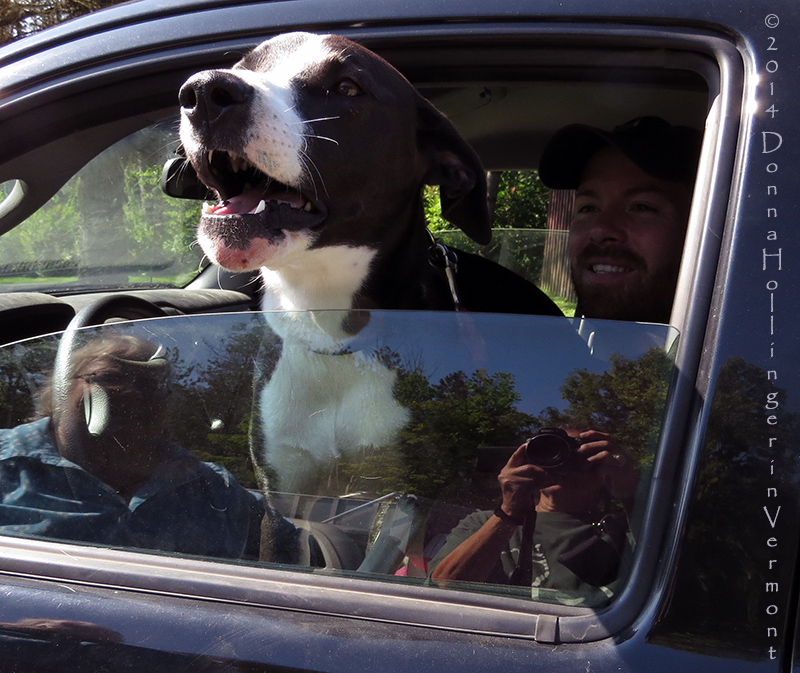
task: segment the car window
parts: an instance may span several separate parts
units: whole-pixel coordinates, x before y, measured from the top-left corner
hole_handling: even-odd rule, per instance
[[[193,244],[201,205],[194,201],[170,199],[159,188],[162,168],[167,158],[173,155],[177,142],[174,119],[145,128],[117,142],[87,163],[51,198],[25,221],[0,237],[0,291],[39,290],[78,290],[82,288],[182,287],[195,277],[203,265],[202,252]],[[12,180],[0,184],[0,209],[25,187],[22,183]]]
[[[433,590],[467,590],[569,605],[604,607],[620,593],[632,563],[672,376],[678,333],[669,326],[528,316],[418,312],[348,313],[349,336],[330,331],[345,315],[336,311],[170,317],[80,330],[11,345],[0,350],[0,534],[279,567],[429,586]],[[518,462],[561,470],[561,487],[592,499],[590,505],[563,517],[540,513],[537,538],[524,543],[520,527],[484,580],[437,579],[435,568],[493,514],[501,497],[498,473],[522,444],[538,435]],[[581,444],[544,428],[570,428],[591,440],[614,439],[600,471],[579,452]],[[533,543],[532,580],[522,587],[515,576],[520,545]]]
[[[567,249],[574,191],[540,189],[536,179],[538,160],[551,135],[569,123],[607,129],[652,113],[707,132],[671,325],[532,316],[350,312],[344,322],[351,337],[327,332],[341,314],[189,316],[88,330],[75,342],[75,350],[130,334],[154,348],[99,369],[76,372],[72,410],[84,439],[102,449],[98,458],[59,451],[48,418],[57,417],[50,375],[57,370],[59,337],[28,341],[0,350],[2,454],[9,457],[0,546],[62,549],[43,540],[124,550],[104,557],[170,570],[173,588],[182,569],[211,561],[251,578],[292,577],[292,585],[306,583],[316,602],[332,586],[336,597],[323,609],[349,615],[366,590],[406,597],[431,596],[432,612],[446,604],[436,625],[483,631],[483,609],[496,608],[493,630],[528,637],[535,612],[538,640],[599,639],[629,625],[652,588],[685,444],[683,420],[692,401],[730,183],[716,178],[729,169],[736,135],[736,59],[717,45],[705,46],[676,34],[668,51],[662,33],[599,40],[580,31],[562,41],[526,33],[495,40],[482,35],[434,38],[366,34],[363,42],[393,63],[446,115],[480,156],[496,194],[492,243],[479,247],[439,218],[435,199],[428,193],[424,211],[435,236],[449,246],[490,258],[541,287],[569,317],[577,310]],[[60,126],[46,137],[73,178],[50,198],[62,174],[52,176],[25,202],[44,150],[38,147],[2,165],[0,208],[0,289],[52,291],[79,308],[100,288],[186,285],[205,264],[194,240],[201,207],[196,193],[181,199],[164,196],[158,185],[165,164],[180,155],[175,117],[127,136],[131,130],[176,112],[175,93],[188,75],[211,65],[229,66],[243,46],[214,44],[215,61],[204,53],[151,87],[139,107],[116,105],[96,134],[97,115],[81,119],[80,152],[71,154],[73,137]],[[588,443],[605,444],[603,487],[566,518],[535,515],[545,539],[529,539],[521,517],[502,513],[499,473],[526,441],[541,434],[574,457],[586,432]],[[482,578],[444,574],[466,558],[457,551],[491,520],[513,531]],[[213,265],[183,292],[145,293],[171,310],[205,310],[171,299],[225,286],[255,295],[260,287],[249,273],[233,280]],[[52,475],[23,480],[19,433],[26,441],[50,442],[48,453],[33,458],[59,470],[67,460],[80,479],[62,479],[64,490],[42,498],[28,486],[56,489]],[[177,592],[228,599],[228,581],[215,590],[180,585]],[[116,400],[134,395],[141,381],[151,393],[119,416]],[[167,426],[168,445],[135,429]],[[82,233],[95,214],[95,234],[84,260]],[[401,598],[368,615],[392,621]],[[141,461],[115,461],[140,444],[149,447]],[[592,611],[613,604],[624,591],[626,597],[598,621]],[[169,371],[170,386],[160,386],[152,373]],[[451,619],[466,606],[476,608],[464,622]],[[90,183],[102,198],[80,200]],[[111,170],[125,178],[104,189]],[[504,616],[514,611],[525,618],[511,626]],[[118,140],[76,172],[89,155]],[[76,531],[75,516],[88,524]]]

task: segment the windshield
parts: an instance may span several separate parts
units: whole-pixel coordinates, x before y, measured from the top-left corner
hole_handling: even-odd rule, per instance
[[[530,316],[424,312],[257,313],[170,317],[115,324],[24,341],[1,348],[0,352],[0,533],[243,563],[317,568],[321,571],[524,597],[574,605],[604,606],[620,591],[635,552],[638,516],[644,507],[679,335],[669,326]],[[458,549],[489,521],[508,527],[508,539],[492,558],[486,576],[448,574]],[[548,476],[528,493],[530,510],[494,515],[504,496],[497,476],[520,470]]]
[[[203,264],[202,251],[194,244],[201,207],[201,202],[168,198],[160,189],[161,172],[166,160],[173,157],[177,142],[175,120],[169,120],[147,127],[119,141],[94,158],[71,178],[61,189],[30,217],[0,238],[0,291],[5,291],[151,287],[182,287],[197,275]],[[0,183],[0,208],[26,187],[19,180]]]

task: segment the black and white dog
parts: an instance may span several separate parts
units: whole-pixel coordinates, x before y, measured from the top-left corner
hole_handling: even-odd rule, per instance
[[[210,260],[235,272],[261,269],[266,291],[264,308],[284,311],[330,309],[413,309],[454,310],[454,296],[443,269],[430,262],[432,242],[426,227],[421,194],[423,185],[439,185],[444,216],[478,243],[487,243],[491,236],[484,171],[478,157],[450,123],[400,73],[374,53],[340,36],[288,33],[264,42],[230,69],[202,71],[189,79],[180,90],[182,145],[199,179],[219,197],[217,204],[205,204],[199,227],[199,241]],[[284,353],[262,396],[264,430],[270,459],[283,478],[282,488],[300,488],[301,476],[289,475],[347,450],[386,441],[406,421],[406,413],[392,398],[393,375],[360,360],[318,362],[326,348],[334,352],[343,339],[360,328],[335,313],[324,324],[318,313],[313,330],[284,316],[270,322],[284,339]],[[533,285],[481,257],[458,252],[457,291],[461,307],[466,310],[561,315],[555,305]],[[361,427],[336,427],[336,422],[323,420],[347,397],[354,409],[338,409],[338,420],[352,413]],[[295,390],[305,378],[311,386],[305,403],[287,402],[286,385]],[[358,401],[371,400],[373,426],[366,427]],[[314,461],[300,459],[297,452],[305,451]],[[349,385],[356,394],[342,394]]]

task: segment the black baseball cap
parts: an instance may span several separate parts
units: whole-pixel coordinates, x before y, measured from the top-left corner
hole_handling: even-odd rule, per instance
[[[608,132],[598,128],[580,124],[569,125],[556,132],[544,149],[539,163],[539,176],[544,184],[551,189],[574,189],[578,187],[583,173],[591,158],[600,150],[610,146],[616,147],[637,166],[655,178],[677,182],[694,182],[702,141],[702,131],[686,126],[674,126],[662,118],[654,116],[646,116],[634,119]]]

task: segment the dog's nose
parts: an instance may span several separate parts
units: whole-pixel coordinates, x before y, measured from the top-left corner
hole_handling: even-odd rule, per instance
[[[253,95],[253,88],[238,76],[230,72],[222,71],[206,71],[197,74],[190,78],[180,89],[178,99],[184,114],[191,118],[204,117],[209,122],[213,122],[230,109],[247,103]]]

